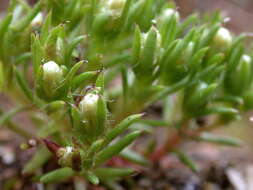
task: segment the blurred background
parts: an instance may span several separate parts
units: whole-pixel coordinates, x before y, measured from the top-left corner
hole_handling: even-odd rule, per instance
[[[253,5],[253,0],[170,0],[173,1],[177,4],[179,10],[183,17],[188,15],[192,13],[193,11],[197,11],[201,13],[212,12],[215,10],[220,10],[224,13],[223,14],[231,18],[231,20],[228,24],[228,27],[232,29],[236,33],[238,33],[242,31],[252,31],[253,21],[253,15],[252,11]],[[9,0],[0,0],[0,11],[2,11],[7,7]],[[37,2],[36,1],[36,0],[27,0],[31,3]]]
[[[192,13],[193,11],[197,11],[201,13],[212,12],[216,10],[220,10],[223,14],[231,19],[227,26],[231,29],[236,33],[245,32],[251,32],[253,28],[253,14],[252,10],[253,6],[253,1],[251,0],[175,0],[176,3],[180,12],[183,16],[186,16]]]

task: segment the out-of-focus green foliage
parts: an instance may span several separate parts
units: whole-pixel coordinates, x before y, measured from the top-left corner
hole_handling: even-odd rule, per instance
[[[12,116],[21,111],[33,109],[31,116],[36,127],[34,137],[43,139],[51,154],[43,147],[39,147],[35,155],[24,168],[24,173],[34,173],[53,155],[57,158],[60,168],[43,175],[39,180],[44,183],[49,183],[61,181],[76,175],[81,175],[94,184],[98,184],[100,180],[104,181],[122,177],[133,173],[133,169],[105,167],[107,161],[117,155],[144,166],[150,163],[145,157],[130,149],[120,152],[127,147],[139,136],[141,132],[128,128],[133,124],[144,124],[138,127],[145,130],[147,126],[172,126],[180,132],[187,130],[194,132],[199,131],[198,120],[209,115],[216,115],[214,123],[224,124],[240,118],[240,114],[253,108],[252,81],[253,72],[252,53],[243,43],[247,35],[234,36],[224,25],[222,18],[218,15],[214,15],[205,20],[194,14],[183,20],[175,9],[174,5],[164,0],[64,0],[60,1],[46,0],[39,1],[32,7],[22,1],[12,0],[5,17],[0,20],[0,91],[16,100],[19,105],[10,112],[1,114],[0,123],[5,124],[21,135],[20,129],[11,122]],[[163,117],[159,120],[140,120],[145,109],[156,102],[162,102]],[[219,137],[205,133],[191,139],[238,146],[237,140]],[[182,151],[175,150],[176,155],[193,170],[197,172],[197,167]],[[110,85],[112,81],[117,81],[120,76],[122,84]],[[209,130],[211,126],[202,126],[202,131]],[[43,115],[42,119],[36,117],[38,113]],[[183,123],[191,123],[186,129]]]

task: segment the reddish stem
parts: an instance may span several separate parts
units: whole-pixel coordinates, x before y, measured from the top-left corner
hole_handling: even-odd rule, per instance
[[[175,134],[174,134],[169,138],[167,140],[164,144],[156,149],[152,155],[151,153],[150,160],[154,162],[155,162],[161,159],[166,153],[171,151],[178,145],[179,145],[182,140],[182,139],[178,133],[179,132],[175,132]]]
[[[60,150],[58,149],[62,147],[61,146],[50,140],[46,139],[42,139],[45,144],[50,151],[51,152],[55,155],[56,155],[58,150]]]

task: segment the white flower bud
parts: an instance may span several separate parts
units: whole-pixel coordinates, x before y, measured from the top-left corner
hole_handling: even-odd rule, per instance
[[[32,20],[31,25],[34,26],[40,26],[42,24],[43,20],[43,16],[42,12],[39,12],[36,17]]]
[[[79,111],[80,115],[79,116],[81,120],[81,121],[80,125],[85,128],[85,132],[87,142],[92,142],[99,136],[103,134],[105,128],[106,122],[106,103],[103,98],[99,93],[100,93],[100,88],[94,88],[85,95],[79,103],[78,106]]]
[[[43,86],[45,94],[48,98],[50,98],[54,97],[54,94],[56,89],[60,83],[63,78],[63,72],[61,67],[53,61],[50,61],[42,65],[43,74],[42,78],[43,82]]]
[[[231,45],[232,41],[232,37],[231,34],[228,29],[227,29],[223,27],[221,27],[217,32],[213,40],[215,46],[217,46],[223,48],[227,48]]]
[[[242,62],[250,63],[252,61],[250,56],[245,54],[244,54],[241,59],[241,63]]]
[[[109,8],[114,10],[118,9],[116,10],[120,9],[124,9],[123,8],[125,4],[126,0],[109,0],[108,3]]]
[[[55,61],[50,61],[44,64],[43,65],[43,79],[44,81],[57,82],[62,78],[63,74],[62,70],[59,65],[54,62]]]
[[[109,0],[107,3],[107,5],[113,16],[120,16],[125,4],[126,0]]]
[[[194,42],[189,42],[188,46],[184,49],[178,61],[178,64],[184,64],[188,62],[192,55],[194,48],[194,44],[195,46]]]
[[[79,104],[80,111],[84,113],[87,112],[92,112],[96,111],[97,107],[98,99],[99,99],[99,95],[90,93],[86,95],[85,95],[81,102]]]
[[[58,161],[59,165],[66,167],[71,167],[72,169],[75,164],[79,164],[80,163],[75,163],[72,161],[76,158],[80,158],[80,154],[71,146],[68,146],[60,148],[59,149],[56,154],[58,158]],[[79,160],[80,159],[76,160],[75,161],[75,162]]]
[[[176,20],[179,21],[180,20],[180,16],[178,12],[178,11],[175,10],[171,8],[168,8],[164,10],[162,14],[162,17],[165,18],[172,17],[170,16],[175,15]]]

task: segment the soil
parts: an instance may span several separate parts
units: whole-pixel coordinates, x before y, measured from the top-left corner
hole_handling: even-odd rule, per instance
[[[234,190],[252,189],[253,185],[252,178],[253,180],[253,157],[246,148],[218,148],[212,145],[203,143],[189,143],[182,146],[182,147],[193,160],[198,163],[199,169],[196,173],[192,172],[189,168],[184,165],[172,154],[167,155],[154,164],[151,168],[138,168],[138,172],[134,175],[128,178],[125,178],[118,182],[122,189],[123,190],[229,190],[236,189]],[[14,138],[13,134],[6,132],[4,136],[1,131],[0,144],[0,187],[4,190],[44,190],[43,185],[37,182],[33,175],[22,175],[22,167],[31,157],[34,151],[34,147],[29,150],[23,151],[19,148],[20,142]],[[74,190],[76,179],[69,179],[67,182],[51,185],[51,189],[56,190]],[[58,167],[57,163],[52,158],[42,169],[42,173],[47,172]],[[94,186],[86,182],[82,179],[78,179],[84,184],[88,190],[103,190],[108,189],[105,185],[99,186]],[[124,161],[120,162],[120,158],[113,158],[117,160],[116,165],[124,165]]]

